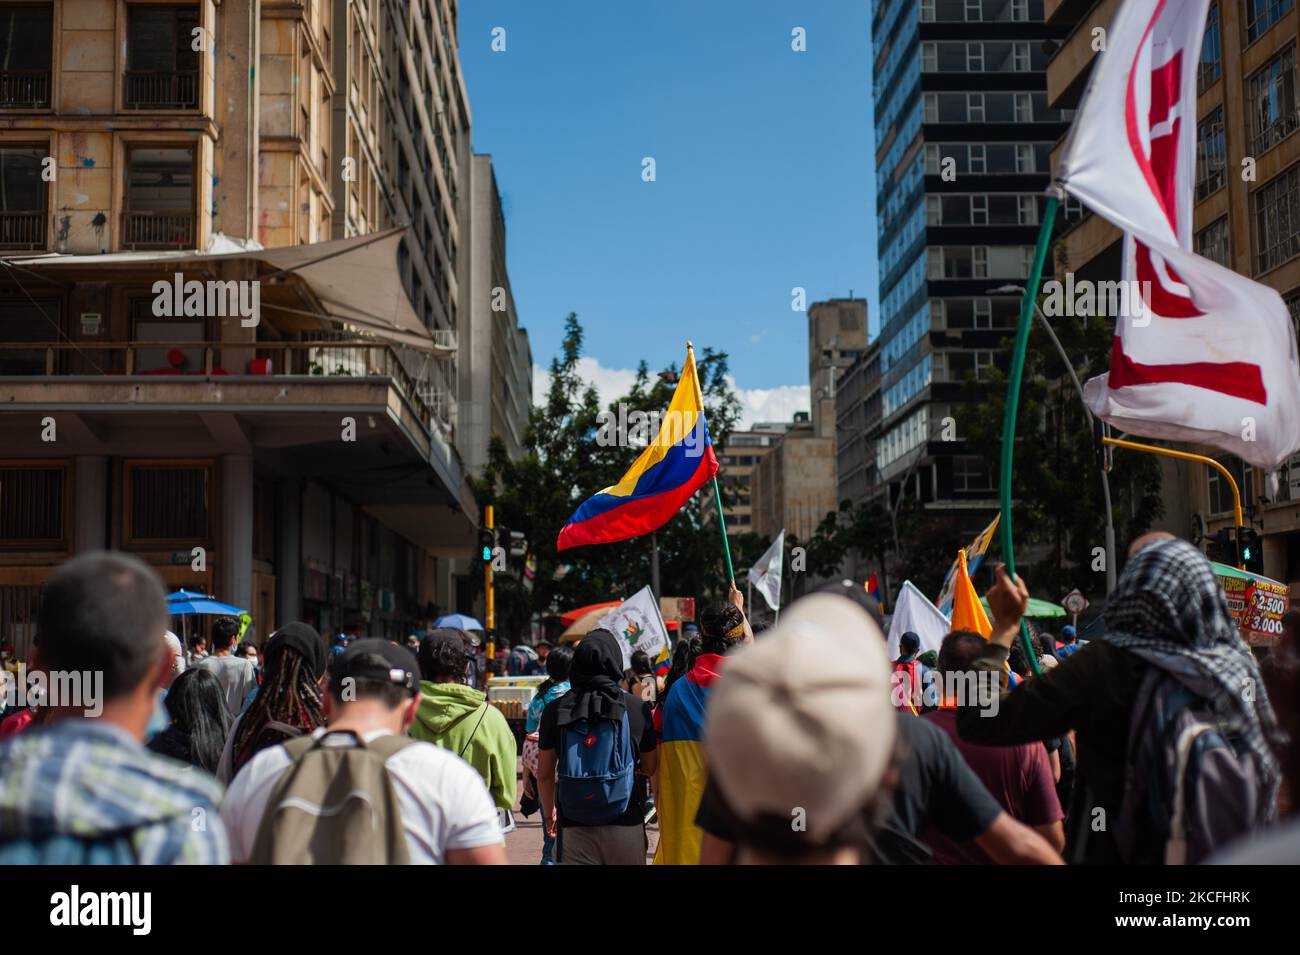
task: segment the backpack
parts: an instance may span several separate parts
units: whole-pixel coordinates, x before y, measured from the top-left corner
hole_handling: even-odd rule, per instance
[[[633,792],[636,757],[632,743],[629,719],[625,709],[618,719],[600,718],[577,721],[561,728],[560,751],[557,766],[557,800],[561,813],[570,820],[585,825],[598,825],[612,823],[627,810]]]
[[[912,701],[920,696],[921,689],[917,672],[920,662],[917,658],[907,662],[899,662],[894,664],[893,671],[897,673],[906,672],[906,678],[899,678],[893,681],[893,689],[892,698],[895,708],[915,713],[920,709]]]
[[[409,857],[395,785],[384,762],[414,741],[406,737],[383,735],[369,742],[347,730],[354,743],[350,746],[325,745],[327,739],[337,734],[327,732],[318,739],[306,735],[282,744],[293,761],[271,791],[249,861],[254,864],[407,864]]]
[[[1264,822],[1256,818],[1260,775],[1255,755],[1247,747],[1237,727],[1223,724],[1213,713],[1208,703],[1158,667],[1148,667],[1140,682],[1131,720],[1126,755],[1125,780],[1115,839],[1124,863],[1181,865],[1199,863],[1215,850]]]

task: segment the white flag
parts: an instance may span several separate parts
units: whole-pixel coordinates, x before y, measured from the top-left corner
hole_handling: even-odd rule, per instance
[[[1123,279],[1109,374],[1090,379],[1084,392],[1096,415],[1123,430],[1138,435],[1214,445],[1270,472],[1300,447],[1300,368],[1293,325],[1278,292],[1192,253],[1198,63],[1209,0],[1124,0],[1111,26],[1059,164],[1056,177],[1065,190],[1125,232]]]
[[[887,641],[890,660],[896,660],[900,654],[899,641],[902,634],[909,631],[916,633],[920,641],[920,652],[931,650],[938,651],[942,640],[951,630],[950,622],[924,594],[909,581],[905,581],[896,600]]]
[[[624,669],[630,667],[632,653],[636,650],[645,650],[653,664],[668,646],[668,633],[660,613],[658,602],[650,587],[646,586],[597,621],[596,628],[606,629],[618,636],[623,650]]]
[[[748,572],[748,580],[761,594],[770,608],[775,611],[780,608],[783,565],[784,528],[773,543]]]

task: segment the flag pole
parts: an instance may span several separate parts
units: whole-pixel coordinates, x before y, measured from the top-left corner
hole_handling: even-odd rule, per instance
[[[716,474],[712,480],[724,550],[728,576],[730,583],[734,587],[734,573],[725,523],[722,499]]]
[[[1047,195],[1043,218],[1021,307],[1008,378],[999,471],[1000,539],[1003,559],[1009,573],[1015,577],[1011,504],[1012,476],[1014,445],[1021,382],[1035,303],[1058,209],[1059,188],[1054,185]],[[1035,675],[1041,672],[1037,654],[1032,645],[1026,624],[1021,618],[1020,635],[1027,661]]]

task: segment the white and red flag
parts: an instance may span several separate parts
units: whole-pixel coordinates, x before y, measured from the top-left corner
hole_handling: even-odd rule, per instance
[[[1212,445],[1233,453],[1261,469],[1272,471],[1300,447],[1300,375],[1295,332],[1287,309],[1277,292],[1192,252],[1198,60],[1210,0],[1124,0],[1112,24],[1058,166],[1057,181],[1067,192],[1124,231],[1123,279],[1141,293],[1141,305],[1118,317],[1109,374],[1090,379],[1084,390],[1093,412],[1114,426],[1137,435]]]

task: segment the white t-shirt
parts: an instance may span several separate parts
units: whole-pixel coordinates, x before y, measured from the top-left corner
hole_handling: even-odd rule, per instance
[[[394,779],[410,860],[413,864],[445,864],[445,851],[501,844],[503,838],[494,803],[477,771],[453,753],[429,742],[413,741],[384,763]],[[285,747],[278,745],[259,752],[238,772],[228,789],[220,812],[230,840],[232,862],[248,862],[271,791],[292,762]],[[389,733],[382,729],[363,734],[367,742]],[[318,727],[312,737],[318,738],[327,731]],[[346,745],[346,738],[339,737],[339,745]]]

